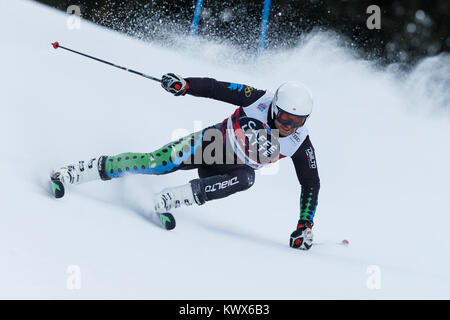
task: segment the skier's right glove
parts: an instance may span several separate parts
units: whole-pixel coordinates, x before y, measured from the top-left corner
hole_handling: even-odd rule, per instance
[[[162,76],[161,85],[165,90],[175,95],[176,96],[185,95],[187,90],[188,90],[189,86],[185,79],[184,79],[180,76],[173,73],[168,73]]]
[[[308,250],[312,247],[313,241],[313,237],[312,230],[313,222],[311,222],[304,220],[299,220],[297,227],[297,229],[291,234],[290,239],[290,247],[303,250]]]

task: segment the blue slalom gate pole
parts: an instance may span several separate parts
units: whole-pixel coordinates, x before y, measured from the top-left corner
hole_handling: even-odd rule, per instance
[[[194,15],[190,30],[190,35],[192,36],[196,34],[202,10],[203,2],[203,0],[197,0],[194,12]]]
[[[262,17],[261,27],[259,43],[258,48],[258,56],[262,55],[263,51],[264,51],[266,39],[269,20],[270,8],[271,4],[271,0],[264,0],[263,12]]]

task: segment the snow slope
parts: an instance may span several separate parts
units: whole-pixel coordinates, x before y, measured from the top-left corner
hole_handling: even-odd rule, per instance
[[[425,60],[409,74],[400,74],[394,67],[379,69],[342,48],[332,34],[309,34],[302,45],[292,50],[272,53],[256,63],[238,49],[207,42],[182,42],[178,51],[134,40],[83,21],[79,30],[67,29],[67,15],[29,1],[21,0],[9,1],[1,0],[0,4],[1,60],[0,83],[0,134],[2,178],[0,182],[0,298],[45,298],[71,299],[86,298],[219,299],[450,298],[450,239],[447,234],[450,221],[449,183],[450,179],[449,73],[450,57],[442,56]],[[177,228],[170,232],[161,229],[152,218],[146,217],[153,193],[166,186],[182,184],[196,175],[193,171],[161,176],[133,176],[108,182],[94,182],[71,189],[66,198],[56,201],[49,196],[47,177],[52,168],[102,154],[153,151],[178,134],[221,121],[235,110],[231,105],[193,97],[174,97],[164,92],[157,83],[51,47],[53,41],[156,76],[172,71],[187,76],[208,76],[274,90],[283,80],[298,79],[308,83],[316,99],[315,111],[308,124],[317,154],[322,186],[315,223],[316,246],[306,253],[288,247],[289,236],[297,223],[299,187],[290,160],[282,160],[277,174],[257,174],[255,186],[246,192],[199,207],[176,210]],[[74,275],[70,266],[80,268],[80,290],[69,290],[67,284]],[[370,289],[371,270],[379,270],[380,289]],[[345,238],[351,242],[349,247],[334,244]]]

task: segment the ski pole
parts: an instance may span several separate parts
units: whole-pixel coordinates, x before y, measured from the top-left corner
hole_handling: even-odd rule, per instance
[[[106,64],[138,75],[161,83],[161,79],[151,76],[145,74],[131,69],[120,66],[104,60],[85,54],[62,46],[57,42],[53,42],[55,43],[52,43],[53,48],[56,49],[60,48],[86,57]]]

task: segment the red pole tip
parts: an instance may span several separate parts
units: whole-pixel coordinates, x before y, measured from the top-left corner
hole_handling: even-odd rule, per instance
[[[53,48],[56,49],[59,47],[59,42],[56,42],[52,43]]]

